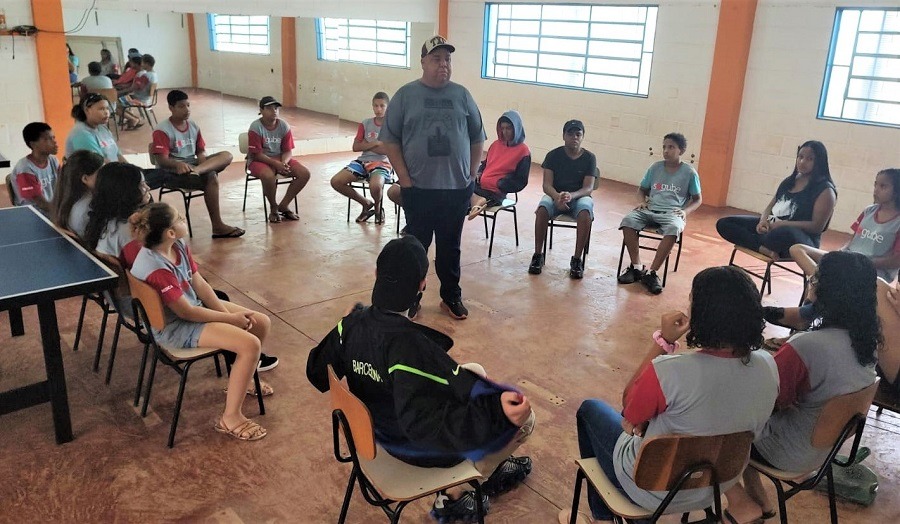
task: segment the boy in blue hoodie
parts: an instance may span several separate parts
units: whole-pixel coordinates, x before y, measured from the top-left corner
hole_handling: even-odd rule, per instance
[[[331,364],[338,377],[346,377],[349,388],[369,409],[372,415],[376,441],[386,452],[405,462],[422,467],[450,467],[470,459],[486,479],[482,486],[486,511],[487,496],[509,490],[524,479],[532,471],[529,457],[514,457],[510,455],[531,434],[534,424],[534,414],[527,399],[519,392],[486,379],[479,365],[458,365],[447,353],[454,343],[447,335],[408,320],[407,312],[424,287],[428,264],[426,252],[420,242],[411,235],[390,241],[378,257],[371,307],[354,307],[310,354],[307,365],[307,378],[321,392],[328,391],[327,365]],[[471,518],[477,514],[474,492],[458,488],[439,493],[434,503],[432,516],[442,521]]]

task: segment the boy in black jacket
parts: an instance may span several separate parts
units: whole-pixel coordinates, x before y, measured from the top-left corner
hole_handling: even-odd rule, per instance
[[[533,431],[534,415],[527,399],[520,392],[485,379],[483,368],[476,364],[458,365],[447,353],[454,343],[449,337],[433,329],[413,323],[405,315],[424,287],[428,264],[426,251],[415,237],[406,236],[388,243],[377,258],[377,276],[370,308],[353,308],[309,355],[306,373],[310,382],[323,393],[329,389],[326,366],[331,364],[339,378],[346,376],[350,390],[366,405],[372,414],[376,440],[387,452],[405,462],[422,467],[449,467],[469,459],[488,478],[483,485],[485,495],[503,492],[521,482],[531,471],[531,459],[509,456]],[[475,515],[474,492],[459,489],[437,494],[432,514],[442,522]]]

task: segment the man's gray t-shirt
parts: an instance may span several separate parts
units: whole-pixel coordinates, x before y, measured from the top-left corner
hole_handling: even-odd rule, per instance
[[[424,189],[463,189],[471,183],[471,145],[483,142],[486,138],[480,111],[468,90],[461,85],[451,82],[441,88],[430,88],[417,79],[398,89],[388,108],[379,136],[382,142],[400,144],[404,160],[414,187]]]

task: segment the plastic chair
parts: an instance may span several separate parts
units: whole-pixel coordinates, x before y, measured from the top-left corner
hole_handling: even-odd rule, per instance
[[[88,90],[88,93],[95,93],[104,96],[108,101],[112,111],[112,115],[106,124],[108,128],[115,133],[116,141],[119,137],[118,128],[116,124],[115,114],[116,106],[119,96],[117,90],[114,88],[108,88],[106,89],[102,89]]]
[[[876,415],[880,415],[884,409],[900,414],[900,385],[898,381],[900,377],[900,315],[887,300],[887,293],[891,288],[890,284],[879,277],[876,282],[878,299],[877,310],[880,319],[884,343],[878,354],[878,364],[879,374],[883,379],[872,403],[877,407]]]
[[[640,243],[641,239],[646,239],[661,242],[664,237],[655,226],[649,226],[638,232],[638,248],[654,252],[658,251],[658,244],[654,246],[648,245],[643,245]],[[683,230],[678,236],[676,240],[677,249],[676,260],[674,265],[673,272],[677,272],[679,265],[683,242]],[[619,260],[616,275],[621,274],[626,246],[623,238],[621,247]],[[670,252],[666,258],[663,271],[662,286],[665,287],[669,265],[669,258]]]
[[[150,102],[146,104],[138,102],[136,103],[124,103],[123,106],[125,110],[132,108],[137,109],[140,115],[144,117],[150,125],[151,129],[155,129],[154,122],[158,125],[158,121],[155,114],[154,107],[156,107],[158,95],[157,84],[153,83],[150,87]],[[151,112],[153,115],[153,120],[150,119]]]
[[[555,228],[570,229],[577,229],[577,220],[565,215],[561,215],[550,219],[548,224],[549,228],[549,249],[553,248],[553,233]],[[586,258],[588,254],[590,246],[590,234],[585,245],[582,257],[582,267],[586,267]],[[600,172],[598,167],[592,191],[598,190],[600,181]],[[543,247],[543,253],[545,257],[548,249],[548,238],[545,236]]]
[[[8,193],[8,197],[12,205],[15,205],[16,198],[16,194],[14,190],[12,178],[12,173],[6,175],[5,180],[6,188]]]
[[[756,251],[738,245],[734,245],[729,261],[729,266],[734,266],[742,269],[751,276],[761,280],[760,294],[763,295],[768,287],[768,294],[771,294],[772,288],[772,268],[773,266],[782,270],[787,273],[799,276],[803,279],[803,288],[800,299],[799,305],[803,305],[806,296],[808,283],[806,276],[799,268],[795,269],[783,264],[788,263],[796,264],[793,260],[789,259],[783,260],[776,260]],[[743,253],[760,261],[765,264],[764,270],[761,275],[758,271],[762,268],[751,266],[742,266],[734,262],[737,252]]]
[[[384,200],[387,198],[386,193],[389,186],[395,183],[393,170],[390,172],[391,176],[390,180],[386,180],[383,185],[382,197],[378,211],[382,214],[384,213]],[[364,198],[369,188],[369,184],[367,180],[359,180],[359,179],[350,183],[349,187],[361,190]],[[347,222],[350,221],[352,199],[348,197],[347,200]]]
[[[162,301],[156,290],[133,276],[130,271],[126,271],[129,286],[132,297],[134,316],[139,326],[147,335],[148,340],[145,345],[140,367],[137,390],[141,390],[149,348],[153,346],[153,355],[146,387],[141,415],[145,418],[148,407],[157,364],[160,361],[177,371],[181,377],[167,444],[169,448],[173,447],[182,402],[189,369],[193,363],[206,358],[215,358],[226,351],[222,349],[210,348],[175,348],[162,345],[156,340],[151,328],[161,331],[165,326],[165,316]],[[260,415],[266,415],[258,372],[254,371],[254,379]],[[226,359],[226,367],[230,370]]]
[[[769,478],[775,486],[778,498],[780,520],[782,524],[788,524],[786,501],[799,492],[812,489],[820,482],[824,475],[827,479],[831,524],[837,524],[838,520],[832,471],[833,464],[845,468],[856,461],[856,455],[865,425],[867,413],[877,390],[880,379],[876,378],[875,382],[863,389],[856,392],[832,398],[824,406],[818,417],[811,439],[812,446],[821,449],[830,449],[825,461],[812,472],[793,472],[785,471],[750,460],[750,466]],[[855,437],[846,463],[835,458],[842,445],[851,435]],[[791,488],[785,491],[784,484]]]
[[[246,211],[246,205],[248,185],[251,180],[261,180],[249,171],[250,160],[247,156],[245,163],[245,186],[242,209],[242,213]],[[248,155],[249,149],[249,136],[247,132],[239,134],[239,149],[242,154]],[[289,184],[293,181],[292,177],[277,174],[275,175],[276,183],[276,191],[278,185]],[[268,218],[269,213],[267,207],[268,203],[263,193],[264,216]],[[294,202],[294,211],[299,214],[297,197],[295,195]]]
[[[662,435],[646,439],[642,445],[635,464],[634,481],[639,488],[651,491],[668,491],[667,495],[656,509],[651,511],[635,504],[613,484],[603,471],[595,457],[576,460],[578,467],[570,523],[576,524],[583,480],[587,479],[615,516],[614,521],[622,522],[641,519],[656,522],[666,511],[670,503],[680,490],[713,487],[713,507],[695,508],[704,510],[706,517],[702,522],[723,522],[719,484],[735,478],[741,474],[748,458],[753,437],[751,431],[725,435],[703,436],[673,435]],[[688,513],[683,513],[682,522],[688,522]]]
[[[478,215],[483,217],[485,234],[486,239],[490,238],[488,257],[491,258],[495,232],[497,216],[501,211],[513,214],[515,241],[517,248],[519,245],[517,215],[516,205],[518,200],[518,196],[515,192],[515,200],[506,198],[500,205],[485,207]],[[490,219],[492,223],[489,237],[488,233],[488,220]]]
[[[366,502],[383,510],[393,524],[399,522],[401,513],[408,503],[436,492],[462,484],[468,484],[474,487],[479,521],[483,524],[484,514],[480,484],[481,475],[470,460],[450,468],[421,468],[403,462],[389,454],[375,442],[372,419],[368,409],[336,376],[332,367],[328,364],[328,371],[332,412],[334,456],[340,462],[353,464],[338,522],[341,524],[345,522],[354,486],[357,482]],[[348,454],[344,454],[341,448],[341,432],[344,436]]]
[[[190,215],[190,203],[193,198],[205,197],[205,191],[201,189],[182,188],[177,185],[177,177],[190,176],[196,175],[173,175],[168,177],[159,189],[158,201],[162,201],[163,194],[174,193],[179,193],[182,197],[185,210],[185,217],[189,231],[189,237],[193,237],[192,230],[192,225]],[[153,166],[158,167],[158,160],[156,155],[152,153],[153,146],[152,142],[148,145],[150,162]]]

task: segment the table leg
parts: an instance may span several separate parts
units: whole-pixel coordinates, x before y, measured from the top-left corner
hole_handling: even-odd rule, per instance
[[[71,422],[63,363],[60,346],[60,342],[55,305],[53,301],[37,303],[48,386],[57,444],[61,444],[73,440]]]
[[[9,320],[10,324],[11,336],[20,336],[24,335],[24,326],[21,308],[14,308],[9,310]]]

